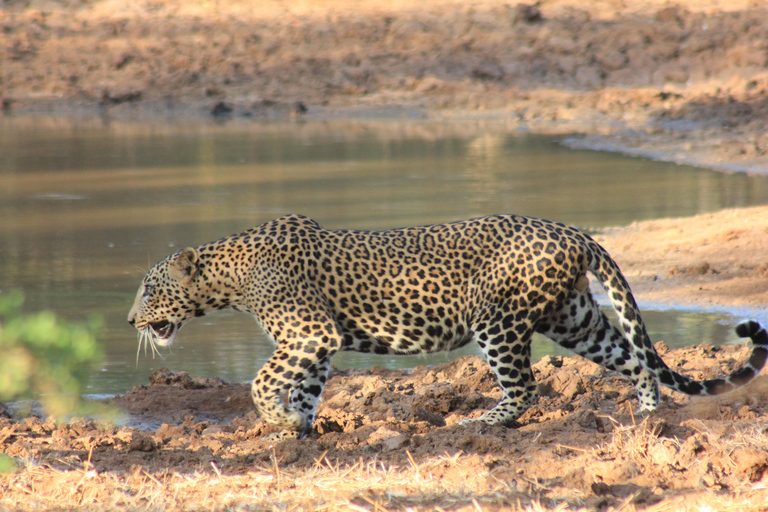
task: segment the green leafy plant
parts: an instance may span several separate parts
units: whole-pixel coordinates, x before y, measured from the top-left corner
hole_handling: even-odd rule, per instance
[[[96,334],[102,322],[94,318],[82,323],[69,322],[48,311],[25,315],[21,309],[24,300],[22,292],[12,291],[0,295],[0,385],[0,402],[24,398],[38,398],[46,412],[57,417],[62,417],[79,410],[82,404],[81,395],[85,389],[90,367],[102,357],[102,351],[96,341]]]

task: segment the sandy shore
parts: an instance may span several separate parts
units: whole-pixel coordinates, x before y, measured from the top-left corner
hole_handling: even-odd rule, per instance
[[[634,223],[630,226],[608,230],[596,238],[618,262],[629,280],[635,295],[646,301],[691,306],[722,306],[764,309],[768,304],[768,207],[729,210],[687,218],[654,220]]]

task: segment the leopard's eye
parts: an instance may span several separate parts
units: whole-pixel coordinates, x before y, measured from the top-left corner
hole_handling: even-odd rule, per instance
[[[151,294],[155,287],[155,285],[151,284],[145,284],[144,286],[143,297],[147,297]]]

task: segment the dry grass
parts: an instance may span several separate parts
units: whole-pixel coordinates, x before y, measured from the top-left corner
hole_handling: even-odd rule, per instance
[[[188,475],[170,472],[151,474],[138,466],[129,474],[98,473],[85,467],[62,471],[28,462],[22,470],[0,479],[0,508],[21,510],[75,508],[86,510],[321,510],[463,510],[494,509],[519,502],[541,510],[546,510],[501,482],[489,486],[488,473],[476,472],[474,460],[462,468],[462,463],[477,456],[456,455],[418,464],[414,461],[404,467],[386,466],[375,460],[360,461],[350,467],[342,467],[332,464],[323,456],[309,471],[282,470],[273,456],[271,466],[256,467],[245,475],[223,475],[216,466]],[[438,469],[443,476],[437,477],[432,473]]]
[[[641,474],[650,476],[651,482],[655,473],[671,468],[701,475],[701,482],[711,487],[709,492],[692,492],[688,490],[656,487],[653,492],[664,497],[659,502],[642,509],[649,512],[674,511],[692,511],[703,512],[716,511],[765,512],[768,508],[768,483],[763,479],[747,487],[728,489],[734,474],[744,473],[746,467],[741,456],[745,453],[755,454],[768,451],[768,438],[765,434],[768,424],[766,420],[739,426],[726,426],[723,433],[716,433],[703,422],[695,420],[688,422],[688,426],[697,432],[683,441],[674,436],[665,436],[666,423],[647,418],[638,424],[623,426],[614,421],[615,430],[611,441],[605,445],[595,448],[593,455],[600,459],[613,457],[634,462],[641,470]],[[713,468],[724,468],[718,481],[711,474]],[[637,498],[636,494],[628,497],[626,503],[632,511],[632,500]],[[710,491],[718,485],[723,492],[718,493]]]
[[[0,477],[0,510],[144,510],[148,511],[217,510],[248,511],[258,510],[293,511],[317,510],[387,511],[392,510],[453,510],[458,511],[501,510],[550,511],[590,510],[596,504],[577,499],[554,499],[543,497],[548,491],[537,479],[518,470],[513,477],[498,475],[484,464],[480,456],[460,453],[417,462],[411,456],[407,465],[386,465],[375,459],[361,460],[350,466],[335,465],[323,455],[307,470],[282,469],[273,452],[269,461],[241,475],[224,475],[214,463],[188,475],[169,470],[151,473],[139,466],[124,474],[93,471],[88,462],[77,464],[63,460],[54,461],[59,465],[68,463],[72,469],[64,470],[26,460],[18,472]],[[631,494],[618,506],[605,509],[624,511],[724,511],[755,512],[768,510],[768,484],[759,482],[749,488],[723,494],[709,490],[670,492],[661,489],[660,501],[649,506],[637,503],[637,494]],[[677,440],[660,437],[661,427],[646,421],[629,427],[617,426],[611,442],[579,454],[585,466],[619,453],[643,466],[657,464],[652,455],[671,448],[679,452],[681,445]],[[713,436],[711,459],[720,455],[730,457],[741,447],[765,447],[768,443],[760,425],[751,428],[735,430],[726,436]]]

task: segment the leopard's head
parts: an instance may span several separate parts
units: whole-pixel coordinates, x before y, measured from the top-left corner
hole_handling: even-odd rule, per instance
[[[142,282],[128,316],[128,322],[139,331],[139,350],[143,344],[151,346],[154,355],[158,346],[170,346],[182,326],[189,320],[203,314],[198,282],[199,273],[198,254],[195,249],[186,248],[162,260],[147,273]]]

